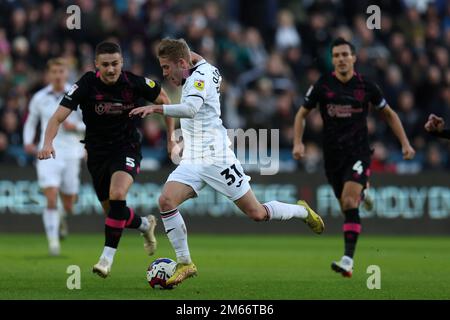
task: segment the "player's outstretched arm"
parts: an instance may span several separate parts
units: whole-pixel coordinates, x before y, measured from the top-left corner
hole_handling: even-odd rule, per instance
[[[168,153],[170,154],[173,149],[175,142],[172,142],[171,138],[173,135],[175,128],[175,122],[174,118],[165,115],[164,120],[165,118],[166,127],[167,141],[167,145]],[[161,91],[159,95],[155,101],[154,100],[155,104],[161,105],[165,104],[169,104],[171,103],[170,99],[164,89],[161,89]]]
[[[387,104],[382,110],[387,122],[391,128],[401,144],[402,148],[403,157],[405,160],[409,160],[413,159],[415,155],[415,151],[410,144],[409,139],[408,139],[401,122],[396,112]]]
[[[145,117],[155,113],[163,114],[163,109],[162,105],[147,105],[149,106],[144,106],[136,108],[130,111],[129,114],[130,117],[137,116],[141,116],[141,118],[145,118]]]
[[[303,106],[301,106],[297,113],[295,117],[294,126],[294,137],[293,148],[292,155],[293,153],[293,158],[297,160],[301,159],[305,154],[305,149],[304,145],[302,141],[305,125],[305,120],[307,115],[309,114],[310,110],[306,108]]]
[[[60,105],[58,108],[49,120],[45,133],[44,143],[42,149],[39,151],[37,156],[39,160],[49,159],[51,157],[55,158],[56,154],[52,144],[55,137],[61,124],[70,114],[72,110],[66,107]]]

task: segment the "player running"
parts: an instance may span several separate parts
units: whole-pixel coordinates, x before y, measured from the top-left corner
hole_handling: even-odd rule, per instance
[[[67,225],[65,219],[67,214],[71,214],[78,193],[80,181],[79,176],[81,159],[84,155],[83,147],[79,140],[86,127],[82,121],[80,112],[74,112],[63,123],[63,128],[54,141],[54,146],[60,156],[56,159],[52,159],[46,162],[38,161],[36,165],[39,186],[43,191],[47,203],[42,216],[48,242],[50,255],[60,255],[60,246],[59,237],[67,236]],[[49,85],[35,93],[30,102],[29,113],[24,126],[23,137],[25,151],[29,154],[36,154],[37,148],[34,142],[37,126],[40,122],[41,132],[38,148],[42,148],[44,141],[44,130],[49,120],[59,105],[59,101],[71,86],[67,83],[68,69],[65,60],[61,58],[54,58],[47,61],[47,70],[49,78]],[[64,212],[58,212],[58,193],[60,193]]]
[[[396,112],[391,109],[383,97],[379,88],[373,83],[368,81],[360,74],[353,71],[356,60],[354,45],[339,37],[333,42],[331,47],[334,72],[322,76],[308,91],[305,97],[305,102],[296,114],[294,127],[295,133],[293,152],[293,157],[298,160],[305,155],[305,147],[302,141],[306,117],[312,109],[318,106],[324,123],[323,147],[326,176],[333,189],[345,218],[343,227],[345,247],[344,255],[339,262],[332,262],[332,269],[346,277],[351,277],[353,270],[353,258],[358,237],[361,231],[359,208],[362,194],[370,174],[370,160],[371,152],[368,139],[367,117],[370,105],[381,112],[401,144],[404,159],[412,159],[416,152],[411,146]]]
[[[140,115],[144,117],[153,113],[158,113],[173,117],[181,118],[180,122],[184,144],[183,156],[179,165],[169,176],[159,199],[160,210],[166,233],[176,253],[177,265],[174,275],[167,281],[167,285],[177,285],[187,278],[197,274],[197,269],[191,258],[188,246],[186,226],[178,208],[186,200],[196,196],[206,184],[230,199],[250,218],[256,221],[281,220],[300,218],[316,233],[321,234],[324,229],[323,220],[303,200],[296,205],[272,201],[262,204],[256,199],[249,185],[250,177],[245,174],[239,161],[229,147],[231,143],[220,118],[220,90],[221,78],[219,70],[201,58],[193,65],[191,59],[190,50],[184,39],[163,39],[158,48],[158,56],[164,77],[176,86],[182,86],[182,95],[180,104],[160,104],[137,108],[131,111],[129,116]]]
[[[143,98],[156,103],[170,103],[169,99],[159,84],[150,79],[135,75],[127,71],[122,71],[123,59],[120,46],[111,42],[103,42],[97,45],[95,52],[95,60],[96,72],[87,72],[72,87],[62,100],[59,107],[50,119],[45,134],[44,146],[38,154],[39,159],[55,158],[55,150],[53,146],[53,141],[60,125],[79,105],[83,115],[83,120],[86,125],[86,133],[84,141],[88,156],[87,165],[92,178],[96,193],[106,215],[105,226],[105,246],[98,263],[93,267],[93,272],[103,277],[107,277],[110,272],[114,257],[124,228],[138,229],[144,235],[144,248],[149,255],[153,254],[156,249],[156,239],[154,235],[156,220],[152,215],[143,218],[135,214],[132,208],[127,207],[126,200],[127,193],[140,169],[141,153],[140,136],[135,123],[128,116],[128,112],[137,106],[138,100]],[[170,137],[174,129],[174,120],[166,117],[167,136]],[[168,149],[172,149],[170,139],[168,139]]]

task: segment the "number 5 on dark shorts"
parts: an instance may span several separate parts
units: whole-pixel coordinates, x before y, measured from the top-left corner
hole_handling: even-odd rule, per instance
[[[131,148],[123,151],[113,152],[101,155],[88,152],[88,157],[87,166],[92,178],[94,187],[98,198],[101,202],[109,199],[109,193],[111,177],[115,171],[123,171],[129,173],[134,179],[140,171],[140,164],[142,157],[140,151]]]

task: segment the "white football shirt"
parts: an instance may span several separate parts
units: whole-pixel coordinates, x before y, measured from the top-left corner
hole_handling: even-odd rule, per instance
[[[201,100],[201,106],[195,114],[193,118],[181,118],[180,121],[184,144],[183,155],[182,160],[188,160],[211,159],[216,162],[223,160],[228,162],[229,158],[234,159],[234,155],[230,148],[231,142],[228,137],[227,132],[221,121],[220,96],[220,86],[222,78],[217,68],[208,63],[203,59],[195,65],[191,74],[186,80],[182,88],[181,100],[181,104],[187,104],[194,99],[198,99],[195,104],[198,105],[198,100]]]
[[[61,100],[64,95],[64,92],[56,93],[52,90],[52,86],[49,85],[35,93],[30,102],[29,107],[29,113],[24,126],[23,139],[25,145],[33,143],[39,121],[41,125],[41,133],[38,148],[41,149],[43,145],[45,132],[48,122],[51,117],[57,109]],[[56,156],[66,159],[75,159],[82,158],[84,154],[84,146],[80,142],[85,126],[82,120],[82,115],[79,110],[70,114],[66,121],[76,125],[77,132],[65,130],[62,124],[53,142],[53,147],[55,148]],[[71,86],[68,84],[65,84],[65,93],[70,90]]]

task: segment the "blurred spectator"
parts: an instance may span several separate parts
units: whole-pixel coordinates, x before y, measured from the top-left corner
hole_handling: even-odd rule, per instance
[[[30,66],[37,70],[44,73],[45,69],[46,63],[50,58],[52,56],[50,42],[48,38],[44,37],[43,37],[39,39],[37,43],[34,51],[31,55],[29,62],[30,62]]]
[[[266,62],[268,55],[266,50],[261,36],[259,32],[256,28],[250,27],[245,32],[245,46],[251,63],[253,68],[263,68]]]
[[[10,15],[10,24],[8,28],[7,27],[8,31],[9,39],[10,41],[15,38],[20,36],[25,37],[27,37],[29,27],[27,24],[27,19],[26,12],[24,8],[18,7],[13,10],[11,17]]]
[[[1,116],[1,131],[6,135],[8,142],[8,146],[22,146],[22,128],[20,122],[16,113],[12,110],[6,110]]]
[[[161,130],[163,126],[154,118],[148,118],[143,121],[142,129],[143,127],[143,135],[144,137],[143,142],[143,146],[148,146],[153,148],[165,150],[166,146],[166,139],[164,135],[165,131]]]
[[[375,170],[400,173],[415,173],[423,167],[432,170],[448,165],[449,146],[443,141],[435,141],[438,147],[426,147],[431,139],[420,126],[429,113],[437,113],[450,120],[450,4],[446,1],[380,1],[382,30],[368,30],[364,13],[369,1],[317,1],[232,1],[116,0],[79,0],[75,3],[81,7],[81,30],[67,30],[65,23],[67,1],[44,0],[40,1],[0,1],[0,161],[6,157],[19,156],[12,151],[21,144],[22,122],[27,112],[28,99],[37,90],[46,85],[45,62],[50,57],[61,55],[68,60],[71,68],[70,80],[74,81],[83,73],[94,68],[94,48],[97,43],[108,38],[121,42],[127,62],[126,68],[135,73],[162,79],[162,73],[154,51],[159,39],[166,37],[184,37],[192,48],[218,67],[223,78],[221,92],[223,121],[231,128],[280,128],[280,145],[289,149],[292,140],[293,112],[301,105],[303,96],[320,75],[330,69],[329,44],[333,38],[340,36],[355,43],[358,51],[356,70],[368,76],[380,86],[388,103],[397,111],[418,153],[417,161],[411,164],[402,163],[397,144],[392,143],[392,135],[383,121],[373,122],[380,115],[372,111],[367,124],[375,152]],[[304,142],[310,148],[311,157],[299,166],[312,173],[319,160],[322,121],[316,109],[307,120]],[[144,146],[148,150],[158,150],[165,140],[160,122],[143,123]],[[179,92],[163,83],[173,101],[179,100]],[[157,159],[162,159],[160,152],[146,152]]]
[[[127,9],[126,13],[122,14],[121,21],[120,25],[121,29],[125,29],[128,35],[137,36],[144,36],[145,29],[146,29],[144,24],[143,13],[141,9],[141,4],[136,0],[127,0]]]
[[[414,144],[415,139],[420,133],[422,129],[422,122],[420,118],[420,113],[415,104],[414,96],[412,92],[408,90],[405,90],[399,93],[398,100],[398,108],[397,113],[401,121],[406,133],[410,140]]]
[[[388,160],[388,152],[384,144],[383,143],[378,141],[378,142],[373,143],[373,147],[374,151],[372,156],[372,160],[370,168],[372,173],[380,173],[384,172],[391,173],[395,173],[396,171],[396,167],[394,163],[389,163]]]
[[[383,93],[388,103],[395,109],[397,109],[397,97],[401,91],[407,89],[403,80],[401,69],[396,65],[390,65],[387,70],[385,81],[383,81],[384,85],[383,88]]]
[[[434,171],[441,171],[445,169],[445,160],[438,144],[434,143],[429,145],[428,146],[426,152],[426,160],[424,168],[427,170]]]
[[[233,81],[236,80],[240,73],[244,72],[250,65],[248,53],[244,45],[243,40],[242,27],[237,23],[232,22],[228,25],[226,37],[220,38],[218,42],[218,53],[222,58],[224,68],[222,68],[222,74],[226,77]]]
[[[252,128],[255,129],[266,128],[266,118],[260,108],[265,106],[259,99],[257,92],[254,90],[246,90],[238,106],[238,112],[240,116],[244,119],[243,127],[246,129]]]
[[[0,132],[0,163],[6,163],[11,164],[16,162],[15,158],[11,155],[8,152],[9,143],[8,142],[8,138],[6,134],[2,132]]]
[[[294,106],[291,93],[286,91],[282,94],[278,95],[276,103],[276,111],[271,120],[272,129],[279,129],[280,139],[279,144],[281,149],[282,148],[288,149],[292,148],[294,135],[293,128],[291,122],[295,115]]]
[[[323,169],[323,156],[320,147],[315,143],[311,142],[305,144],[305,156],[301,161],[304,170],[308,173],[315,173]]]
[[[280,10],[278,14],[278,22],[275,37],[275,42],[277,50],[282,51],[286,50],[287,48],[294,47],[301,47],[301,38],[295,26],[294,16],[290,11],[286,10]]]

